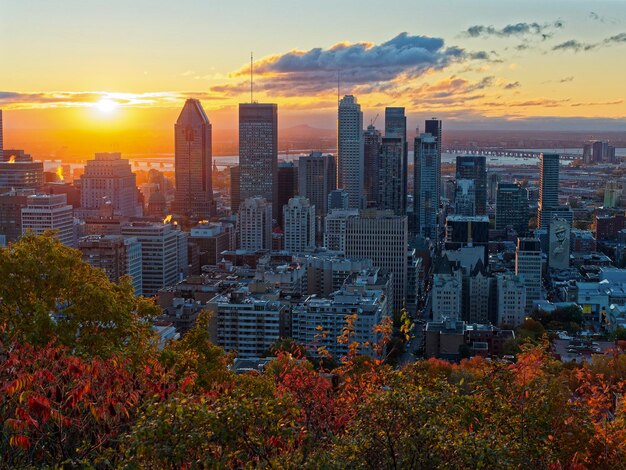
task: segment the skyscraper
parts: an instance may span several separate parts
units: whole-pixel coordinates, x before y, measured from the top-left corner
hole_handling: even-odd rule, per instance
[[[440,197],[440,161],[437,138],[429,133],[424,133],[415,138],[414,189],[414,212],[416,232],[422,236],[434,239],[438,237],[438,216]]]
[[[487,212],[487,185],[486,156],[456,156],[456,176],[457,180],[462,179],[474,180],[475,206],[475,213],[478,215],[485,215]]]
[[[433,117],[433,118],[429,119],[425,121],[425,133],[429,133],[437,139],[437,150],[439,158],[441,159],[442,145],[442,121]]]
[[[292,253],[301,253],[307,250],[315,248],[315,208],[308,199],[302,196],[297,196],[290,199],[287,205],[283,206],[284,234],[284,249]]]
[[[242,250],[248,250],[253,251],[265,249],[270,250],[272,247],[272,205],[262,197],[246,198],[241,204],[238,216],[238,221],[240,237],[240,241],[239,245]]]
[[[67,204],[67,196],[63,194],[51,195],[43,194],[27,196],[27,206],[21,209],[22,233],[24,234],[30,231],[39,236],[48,230],[56,231],[55,236],[64,244],[73,248],[75,244],[73,217],[73,209],[71,205]]]
[[[81,179],[80,212],[83,217],[97,215],[104,203],[110,203],[115,215],[119,215],[131,217],[140,215],[135,175],[128,160],[122,159],[120,153],[95,153],[95,159],[87,161]]]
[[[369,125],[366,131],[364,131],[364,189],[367,207],[377,207],[378,203],[379,177],[379,162],[381,142],[381,133],[373,125]]]
[[[557,154],[542,154],[540,158],[540,176],[539,199],[539,211],[538,218],[539,226],[546,227],[549,223],[549,217],[545,217],[545,211],[555,207],[559,205],[559,162],[560,156]],[[541,212],[544,212],[543,217]]]
[[[534,306],[534,302],[541,299],[541,280],[542,258],[540,240],[531,238],[518,238],[517,245],[515,263],[515,274],[521,277],[526,287],[526,312],[530,312]]]
[[[404,181],[404,173],[403,169],[405,161],[404,157],[405,153],[405,143],[403,139],[399,137],[384,137],[382,141],[379,160],[379,195],[378,208],[382,210],[391,210],[397,215],[404,215],[406,211],[405,202],[406,204]]]
[[[385,110],[385,137],[390,138],[397,138],[402,139],[402,145],[403,151],[401,159],[401,179],[399,201],[400,199],[400,205],[398,214],[402,214],[406,213],[407,185],[408,159],[407,127],[406,122],[405,107],[387,107]]]
[[[4,155],[0,160],[0,191],[9,191],[15,189],[23,189],[40,190],[44,183],[43,161],[33,161],[30,155],[21,150],[3,149]]]
[[[175,284],[181,276],[185,276],[188,268],[187,245],[187,234],[171,224],[167,224],[147,222],[134,222],[122,227],[121,234],[126,237],[135,237],[139,242],[141,247],[142,269],[142,287],[143,295],[148,296],[156,295],[161,288]]]
[[[231,213],[237,213],[239,210],[239,206],[241,201],[240,196],[240,168],[237,164],[237,166],[230,166],[230,193],[231,209]]]
[[[273,214],[276,215],[281,208],[278,204],[278,137],[277,133],[278,121],[277,104],[243,103],[239,105],[239,158],[240,180],[240,200],[243,201],[251,197],[260,196],[272,205]]]
[[[280,227],[283,227],[283,213],[282,209],[284,205],[288,204],[289,200],[298,194],[298,167],[292,162],[281,161],[278,165],[278,175],[277,173],[278,188],[277,193],[279,210],[275,215],[277,222]]]
[[[176,190],[173,211],[177,213],[197,218],[209,218],[215,211],[212,187],[212,127],[198,99],[187,99],[175,125],[175,170]]]
[[[520,237],[526,236],[528,229],[528,223],[529,219],[527,191],[520,184],[507,182],[499,182],[497,186],[496,203],[496,229],[500,230],[504,229],[508,226],[512,226]]]
[[[364,190],[364,151],[363,128],[363,118],[360,106],[354,96],[347,95],[339,101],[338,116],[338,138],[337,147],[338,187],[347,191],[351,208],[363,208]]]
[[[298,187],[299,195],[306,197],[315,207],[316,216],[321,217],[325,216],[328,211],[327,205],[329,192],[336,190],[336,163],[333,155],[323,155],[319,152],[314,152],[307,156],[303,156],[299,158],[298,169],[298,174],[299,182]]]

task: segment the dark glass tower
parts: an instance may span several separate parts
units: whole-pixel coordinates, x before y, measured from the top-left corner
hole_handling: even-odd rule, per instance
[[[474,181],[475,199],[475,211],[476,215],[485,215],[487,212],[487,184],[486,161],[485,156],[457,156],[456,161],[456,176],[457,180],[464,179]]]
[[[214,204],[212,186],[212,128],[199,100],[195,99],[187,99],[175,125],[175,170],[176,190],[173,211],[178,214],[196,218],[209,218],[214,212]]]

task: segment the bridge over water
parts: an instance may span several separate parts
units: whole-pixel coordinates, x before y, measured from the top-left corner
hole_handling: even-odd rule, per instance
[[[501,157],[524,158],[539,158],[542,152],[538,151],[497,148],[492,147],[490,148],[471,147],[467,148],[451,147],[441,149],[443,153],[448,153],[462,155],[481,155],[491,157]],[[567,160],[573,160],[580,157],[580,155],[574,153],[558,152],[562,159]]]

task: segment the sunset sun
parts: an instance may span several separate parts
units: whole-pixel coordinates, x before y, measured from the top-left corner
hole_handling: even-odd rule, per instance
[[[119,103],[115,101],[108,98],[103,98],[94,104],[95,108],[101,112],[108,114],[114,111],[119,105]]]

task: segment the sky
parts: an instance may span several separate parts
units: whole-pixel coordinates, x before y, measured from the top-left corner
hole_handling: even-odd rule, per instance
[[[367,123],[388,106],[406,106],[410,127],[418,126],[423,117],[440,116],[448,128],[469,129],[626,130],[626,1],[532,0],[475,0],[317,1],[179,0],[1,0],[0,11],[2,73],[0,77],[0,108],[4,110],[5,144],[52,156],[102,150],[116,150],[139,153],[171,152],[173,142],[172,126],[186,97],[200,98],[217,134],[237,127],[237,103],[250,101],[250,53],[254,51],[254,99],[258,102],[278,102],[280,127],[303,125],[332,129],[335,124],[339,76],[341,94],[355,94],[362,105]]]

